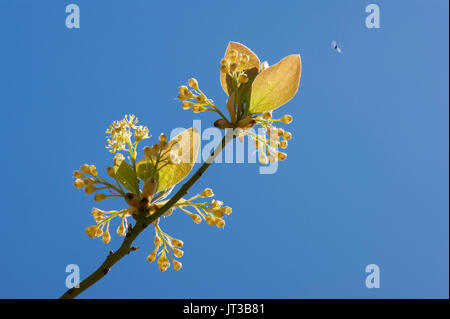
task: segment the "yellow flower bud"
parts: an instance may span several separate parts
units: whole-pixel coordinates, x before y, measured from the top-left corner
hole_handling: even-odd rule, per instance
[[[198,81],[194,78],[190,78],[188,81],[188,85],[192,88],[198,90],[199,90],[198,83]]]
[[[230,67],[230,72],[234,73],[235,72],[238,70],[238,64],[236,63],[231,63],[229,69]]]
[[[225,59],[221,59],[220,64],[222,65],[226,65],[230,62],[228,60],[224,58]]]
[[[79,189],[85,186],[85,185],[84,181],[80,179],[76,179],[74,182],[74,186],[78,189]]]
[[[158,264],[160,271],[165,272],[167,269],[170,265],[170,263],[168,259],[165,254],[165,251],[163,251],[163,252],[158,260]]]
[[[154,244],[156,248],[160,246],[162,243],[162,241],[160,237],[156,235],[155,234],[154,243]]]
[[[249,55],[245,54],[241,54],[240,57],[240,62],[242,65],[246,65],[250,60],[250,59]]]
[[[86,233],[90,238],[94,238],[96,235],[96,231],[97,233],[98,227],[95,225],[91,226],[90,226],[86,228]]]
[[[223,202],[222,201],[214,200],[213,200],[211,204],[213,209],[219,209],[223,204]]]
[[[107,196],[107,195],[99,193],[98,193],[94,196],[94,200],[98,202],[103,201]]]
[[[224,216],[224,211],[221,209],[215,209],[217,210],[213,210],[213,213],[216,217],[221,218]]]
[[[262,118],[268,120],[272,118],[272,112],[270,111],[266,112],[262,115]]]
[[[125,234],[126,236],[125,227],[123,223],[121,224],[120,225],[117,230],[117,234],[120,236],[125,236]]]
[[[278,158],[278,160],[283,161],[287,158],[287,154],[282,152],[278,152],[277,154]]]
[[[223,207],[222,209],[226,215],[230,215],[232,212],[232,208],[228,206]]]
[[[238,79],[238,82],[241,83],[247,83],[249,80],[248,76],[244,73],[245,74],[241,74]]]
[[[289,143],[285,140],[280,141],[280,145],[279,143],[280,148],[285,149],[287,148],[288,144]]]
[[[279,136],[283,136],[285,132],[282,128],[278,128],[277,131],[277,135]]]
[[[218,219],[214,217],[209,216],[205,216],[205,219],[208,225],[213,226],[217,223]]]
[[[201,194],[199,195],[202,197],[210,197],[214,196],[214,194],[211,188],[205,188]]]
[[[182,263],[176,260],[173,261],[173,266],[176,271],[180,270],[182,267]]]
[[[182,248],[184,243],[182,243],[184,242],[178,239],[172,238],[171,241],[173,245],[174,246],[180,248]]]
[[[80,168],[82,172],[86,174],[90,174],[90,166],[87,164],[85,164]]]
[[[108,166],[106,170],[108,175],[112,178],[115,178],[115,173],[113,167],[109,166]]]
[[[91,165],[89,168],[91,176],[92,175],[98,175],[95,165]]]
[[[292,122],[293,118],[291,115],[284,115],[280,120],[282,123],[289,124]]]
[[[150,262],[152,262],[156,259],[157,249],[155,249],[152,253],[147,256],[147,260]]]
[[[207,103],[206,97],[202,95],[198,95],[200,96],[197,96],[196,101],[201,104],[203,104],[203,105]]]
[[[98,237],[102,236],[103,232],[104,231],[100,228],[98,228],[96,232],[95,236]]]
[[[228,65],[221,65],[220,67],[220,71],[224,73],[228,73],[229,72],[229,68]]]
[[[237,59],[238,55],[238,51],[234,49],[232,50],[230,50],[228,56],[229,59],[233,62],[235,62]]]
[[[288,141],[292,139],[292,134],[289,132],[284,132],[283,137],[286,141]]]
[[[159,141],[159,143],[163,143],[167,142],[168,136],[163,133],[161,133],[158,139]]]
[[[192,107],[192,111],[195,113],[199,113],[207,110],[208,109],[200,105],[196,105]]]
[[[190,214],[189,216],[191,217],[193,221],[197,224],[201,223],[202,219],[201,216],[200,216],[196,214]]]
[[[84,178],[85,177],[81,171],[75,171],[74,173],[74,177],[78,179]]]
[[[156,156],[159,154],[161,148],[159,144],[154,144],[152,147],[152,154]]]
[[[222,219],[218,219],[217,223],[216,224],[217,227],[220,228],[224,228],[225,224],[225,221]]]
[[[182,107],[185,111],[186,110],[190,108],[195,105],[195,103],[188,101],[183,101],[182,103]]]
[[[102,240],[103,243],[107,244],[111,241],[111,237],[109,232],[107,229],[106,231],[103,235]]]
[[[86,194],[88,194],[89,195],[93,193],[97,190],[96,187],[95,187],[91,185],[87,185],[84,190]]]
[[[181,258],[184,254],[185,253],[181,250],[176,248],[173,248],[173,252],[174,254],[177,258]]]

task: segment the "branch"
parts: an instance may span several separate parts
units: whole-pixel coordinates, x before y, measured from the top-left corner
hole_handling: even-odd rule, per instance
[[[66,291],[59,299],[70,299],[74,298],[101,279],[108,273],[112,266],[130,252],[131,245],[140,233],[149,225],[158,218],[179,201],[202,175],[220,153],[229,141],[236,137],[231,134],[227,133],[218,146],[214,150],[209,157],[194,174],[178,191],[170,200],[153,214],[151,216],[145,217],[145,213],[139,212],[137,220],[133,228],[127,232],[126,236],[119,249],[115,252],[109,254],[101,266],[93,273],[79,284],[79,288],[72,288]]]

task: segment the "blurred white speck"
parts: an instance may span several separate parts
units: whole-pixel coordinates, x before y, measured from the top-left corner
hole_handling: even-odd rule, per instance
[[[339,53],[341,53],[341,48],[337,45],[336,41],[332,41],[331,44],[332,48],[334,49]]]

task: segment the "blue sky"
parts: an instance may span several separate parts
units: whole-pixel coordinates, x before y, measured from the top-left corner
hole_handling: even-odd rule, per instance
[[[301,53],[303,66],[300,90],[294,99],[274,114],[292,114],[295,120],[287,129],[294,134],[288,149],[288,158],[274,175],[260,175],[256,164],[220,164],[212,166],[192,190],[193,194],[211,185],[217,197],[234,208],[224,230],[196,224],[180,212],[161,222],[164,230],[185,242],[182,271],[161,273],[144,259],[153,247],[152,230],[142,234],[135,244],[141,248],[118,263],[104,279],[80,296],[86,298],[448,298],[449,267],[448,92],[448,2],[443,0],[425,1],[377,1],[381,15],[381,29],[366,29],[365,24],[367,1],[230,1],[225,4],[212,1],[40,1],[4,0],[0,2],[0,99],[5,137],[1,160],[3,182],[1,186],[3,213],[0,298],[56,298],[65,291],[66,264],[78,264],[83,278],[97,268],[110,249],[117,250],[122,239],[115,235],[108,246],[84,233],[85,227],[92,224],[91,206],[107,209],[124,208],[124,202],[111,200],[99,204],[73,187],[72,172],[85,162],[96,164],[102,172],[112,159],[105,147],[105,126],[128,113],[135,113],[155,136],[176,127],[189,127],[194,119],[201,119],[203,128],[211,126],[216,116],[184,112],[176,98],[178,86],[194,75],[208,95],[220,106],[227,101],[218,81],[218,65],[229,40],[243,43],[272,65],[288,54]],[[65,5],[77,3],[81,11],[81,29],[65,28]],[[365,266],[374,263],[380,267],[381,288],[365,288]],[[332,39],[343,47],[340,55],[330,47]]]

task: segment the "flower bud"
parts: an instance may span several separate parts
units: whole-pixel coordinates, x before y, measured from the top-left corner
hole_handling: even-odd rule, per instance
[[[287,158],[287,154],[282,152],[278,152],[277,154],[278,160],[283,161]]]
[[[94,200],[98,202],[103,201],[107,196],[107,195],[99,193],[98,193],[94,196]]]
[[[288,141],[292,139],[292,134],[289,132],[284,132],[283,137],[286,141]]]
[[[240,75],[238,79],[238,82],[241,83],[247,83],[249,80],[248,76],[244,73]]]
[[[120,236],[125,236],[125,234],[126,236],[125,227],[123,223],[121,224],[120,225],[117,230],[117,234]]]
[[[184,243],[182,243],[184,242],[178,239],[173,238],[171,239],[173,246],[180,248],[182,248]]]
[[[147,259],[149,262],[153,262],[156,258],[157,250],[156,248],[152,253],[148,255]]]
[[[217,227],[220,228],[224,228],[225,224],[225,221],[222,219],[218,219],[217,223],[216,224]]]
[[[229,69],[230,67],[230,72],[233,73],[237,71],[238,69],[238,64],[236,63],[231,63]]]
[[[192,88],[198,90],[199,90],[198,83],[198,81],[194,78],[190,78],[188,81],[188,85]]]
[[[86,174],[90,174],[90,168],[88,164],[85,164],[80,168],[82,172]]]
[[[218,219],[214,217],[209,216],[205,216],[205,219],[208,225],[213,226],[217,223]]]
[[[232,212],[232,208],[228,206],[223,207],[222,209],[226,215],[230,215]]]
[[[183,101],[182,103],[182,107],[184,110],[188,110],[190,108],[195,105],[195,103],[188,101]]]
[[[103,235],[102,240],[103,243],[107,244],[111,241],[111,237],[109,232],[107,229],[106,231]]]
[[[201,223],[202,219],[201,216],[200,216],[196,214],[190,214],[190,216],[195,223],[197,224]]]
[[[113,167],[109,166],[108,166],[106,170],[108,175],[112,178],[115,178],[115,173]]]
[[[214,194],[211,188],[205,188],[201,194],[199,195],[202,197],[210,197],[214,196]]]
[[[241,54],[240,57],[240,61],[241,65],[246,65],[250,60],[250,59],[249,55],[245,54]]]
[[[161,133],[158,139],[159,141],[159,143],[163,143],[167,142],[168,136],[163,133]]]
[[[293,118],[291,115],[284,115],[280,120],[282,123],[289,124],[292,122]]]
[[[98,175],[97,170],[95,166],[96,165],[91,165],[89,168],[91,176],[92,175]]]
[[[94,238],[96,235],[96,231],[97,233],[98,227],[95,225],[91,226],[90,226],[86,228],[86,233],[90,238]]]
[[[173,266],[176,271],[180,270],[182,267],[182,263],[176,260],[173,261]]]
[[[228,54],[228,58],[233,62],[235,62],[237,59],[238,55],[238,51],[234,49],[230,50]]]
[[[87,185],[84,190],[87,195],[88,193],[88,195],[92,194],[97,190],[96,187],[95,187],[91,185]]]
[[[262,115],[262,118],[268,120],[272,118],[272,112],[270,111],[266,112]]]
[[[85,177],[81,171],[74,171],[74,177],[78,179],[80,179]]]
[[[280,148],[285,149],[287,148],[288,144],[289,143],[285,140],[280,141],[280,145],[279,143]]]
[[[185,253],[181,250],[176,248],[173,248],[173,252],[174,254],[177,258],[181,258],[184,254]]]
[[[78,189],[79,189],[85,186],[85,185],[84,181],[80,179],[76,179],[74,182],[74,186]]]

